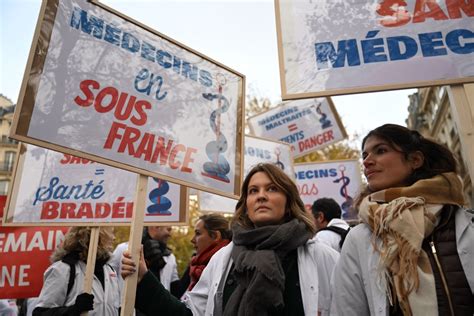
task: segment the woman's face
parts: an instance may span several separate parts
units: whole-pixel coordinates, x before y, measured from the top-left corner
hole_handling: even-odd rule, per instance
[[[406,181],[412,173],[414,169],[413,163],[406,159],[404,153],[397,150],[385,140],[375,136],[369,136],[365,142],[362,154],[363,159],[364,173],[367,179],[369,187],[373,192],[393,187],[400,187],[406,185]]]
[[[270,179],[265,172],[257,172],[250,178],[247,194],[246,205],[249,218],[256,227],[282,223],[284,219],[287,199],[285,193],[280,190]]]
[[[200,254],[205,250],[213,243],[216,241],[216,238],[212,238],[209,233],[209,231],[205,229],[203,220],[198,220],[195,225],[194,229],[195,233],[191,241],[196,251],[196,255]]]

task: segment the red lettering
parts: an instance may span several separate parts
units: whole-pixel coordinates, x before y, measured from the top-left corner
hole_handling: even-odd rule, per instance
[[[194,160],[194,159],[190,156],[198,151],[194,148],[188,148],[186,152],[181,170],[183,172],[188,172],[188,173],[192,172],[192,168],[189,167],[189,164],[195,161]]]
[[[133,208],[134,204],[133,202],[129,202],[128,204],[127,202],[126,214],[126,218],[132,218],[133,212]]]
[[[159,155],[160,157],[160,163],[161,165],[165,164],[168,159],[171,148],[173,144],[173,140],[169,140],[166,149],[164,149],[164,144],[165,140],[163,137],[159,137],[153,154],[152,161],[154,164],[157,160]]]
[[[140,158],[140,156],[145,155],[145,161],[150,161],[153,153],[154,138],[155,139],[154,135],[149,133],[145,133],[138,147],[134,156],[137,158]]]
[[[394,27],[403,25],[407,24],[410,20],[410,13],[403,8],[407,6],[407,4],[404,0],[383,0],[378,6],[376,12],[380,15],[386,18],[380,19],[380,24],[386,27]]]
[[[115,139],[122,139],[122,135],[118,134],[118,130],[121,129],[126,129],[127,127],[125,124],[116,122],[113,122],[110,130],[105,143],[104,148],[105,149],[111,149],[113,145]]]
[[[100,89],[100,85],[97,81],[91,80],[85,80],[80,83],[80,89],[86,97],[82,98],[78,96],[73,100],[80,106],[87,107],[93,104],[95,109],[99,113],[106,113],[112,111],[115,107],[114,115],[117,120],[123,121],[129,119],[134,124],[140,126],[144,125],[147,120],[146,110],[152,109],[151,103],[145,100],[136,100],[138,98],[125,92],[121,92],[117,89],[111,86],[106,87],[99,91],[96,97],[91,89],[97,90]],[[132,115],[134,109],[136,113]]]
[[[117,102],[118,94],[118,90],[112,87],[107,87],[102,90],[98,94],[94,103],[95,110],[99,113],[105,113],[111,111],[115,106]],[[106,97],[110,97],[110,101],[109,104],[104,106],[102,103],[103,101]]]
[[[449,18],[445,14],[441,8],[437,3],[436,0],[420,0],[416,1],[413,19],[413,23],[417,23],[424,22],[426,18],[432,18],[435,20],[446,20]],[[426,12],[425,9],[429,9]]]
[[[171,152],[171,154],[169,160],[169,164],[172,169],[176,169],[180,167],[181,163],[180,162],[176,162],[175,159],[178,153],[178,151],[186,151],[186,147],[184,145],[180,144],[179,144],[175,146]]]
[[[105,218],[109,216],[111,211],[111,207],[109,203],[98,203],[96,204],[95,213],[95,218]]]
[[[85,80],[80,83],[80,90],[84,93],[85,97],[83,100],[78,95],[74,100],[78,106],[87,107],[89,106],[93,103],[94,99],[94,95],[91,89],[98,89],[100,88],[100,84],[96,81],[92,80]]]
[[[53,201],[43,202],[40,219],[43,219],[48,220],[57,218],[59,214],[58,209],[60,205],[58,202]]]
[[[85,202],[84,202],[82,203],[81,203],[78,211],[76,215],[76,218],[94,218],[91,203]]]
[[[76,208],[76,204],[74,203],[61,203],[60,216],[61,219],[67,219],[71,218],[72,219],[76,218],[76,216],[74,212]]]
[[[132,156],[135,154],[135,150],[133,144],[136,141],[140,138],[141,134],[140,130],[137,129],[132,127],[126,127],[125,131],[123,135],[122,140],[117,151],[121,153],[124,152],[127,147],[128,149],[128,154]]]
[[[145,112],[145,109],[151,109],[152,106],[150,102],[144,100],[140,100],[135,103],[135,109],[138,115],[138,117],[133,116],[130,120],[132,123],[138,126],[141,126],[145,124],[147,120],[147,116]]]
[[[60,161],[61,164],[67,164],[72,156],[67,154],[63,154],[63,158]]]
[[[457,19],[462,18],[461,11],[462,10],[467,16],[472,17],[474,16],[474,5],[472,0],[467,1],[463,0],[446,0],[446,4],[449,16],[452,19]]]

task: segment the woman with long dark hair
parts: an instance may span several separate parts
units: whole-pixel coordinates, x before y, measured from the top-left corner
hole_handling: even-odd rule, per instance
[[[462,208],[464,202],[462,182],[456,171],[456,162],[451,152],[445,147],[422,136],[417,132],[398,125],[387,124],[374,129],[362,141],[363,170],[369,184],[356,203],[362,223],[351,230],[346,239],[334,273],[332,315],[474,315],[474,262],[472,252],[474,248],[474,238],[473,213]]]

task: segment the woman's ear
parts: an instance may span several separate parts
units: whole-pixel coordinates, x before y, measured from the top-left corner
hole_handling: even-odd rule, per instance
[[[214,237],[213,235],[214,242],[215,241],[220,241],[222,240],[222,236],[220,231],[218,230],[214,231],[213,232]]]
[[[415,151],[409,155],[409,160],[412,166],[412,169],[415,170],[423,166],[424,162],[424,156],[422,152],[420,151]]]

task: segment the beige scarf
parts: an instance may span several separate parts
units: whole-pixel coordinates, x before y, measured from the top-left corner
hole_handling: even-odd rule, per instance
[[[434,177],[418,181],[411,186],[392,188],[376,192],[364,198],[360,206],[359,213],[360,219],[371,227],[374,247],[380,254],[380,268],[387,281],[387,288],[389,299],[397,298],[404,315],[428,315],[437,314],[436,293],[433,272],[427,255],[422,248],[423,239],[429,236],[436,226],[440,211],[445,204],[464,205],[462,182],[455,173],[446,173]],[[382,240],[380,245],[375,244],[377,239]],[[394,290],[396,297],[392,295]]]

